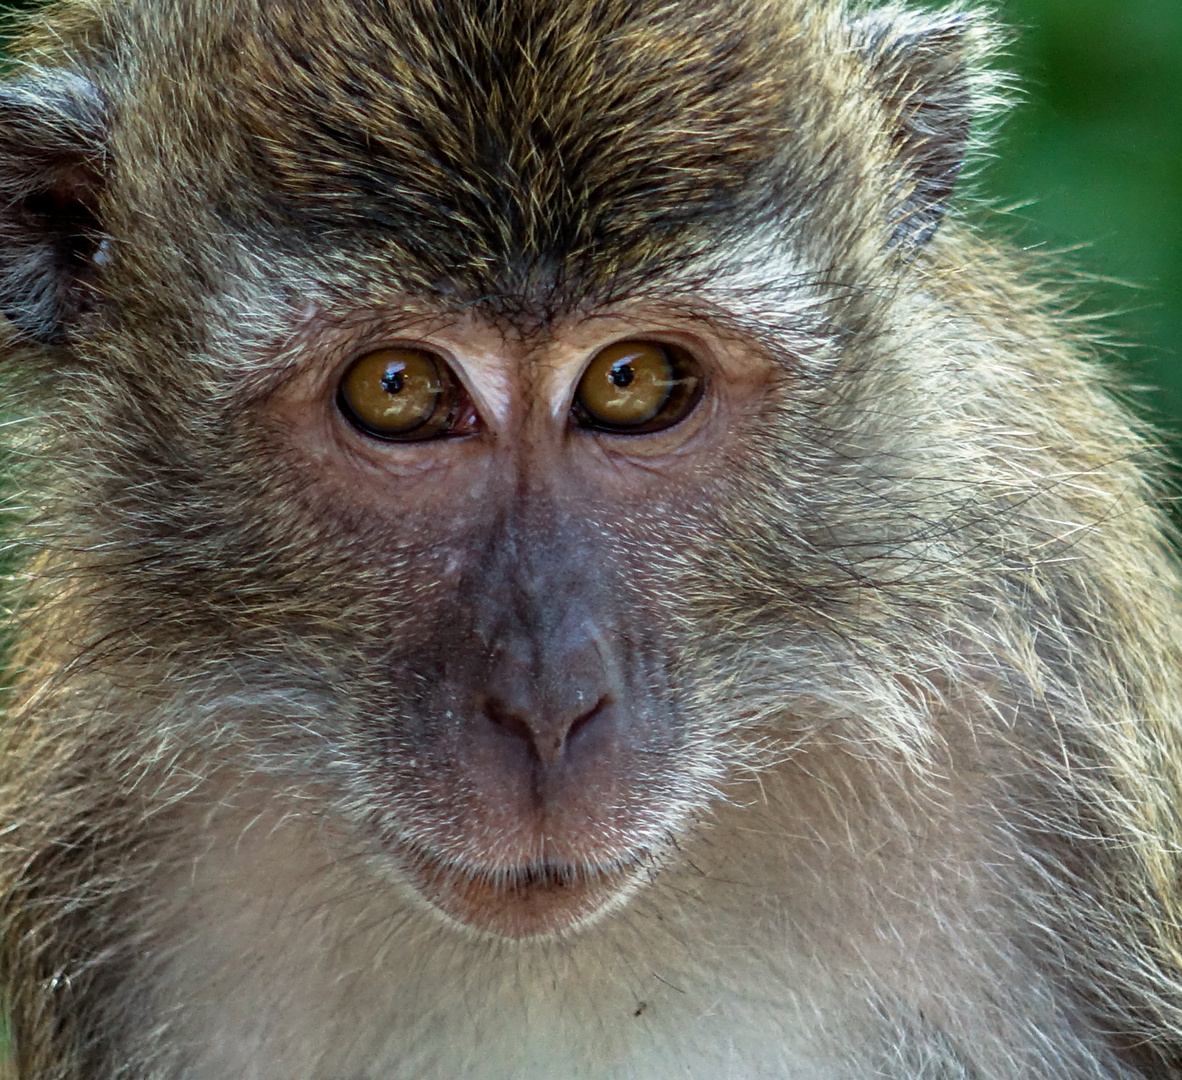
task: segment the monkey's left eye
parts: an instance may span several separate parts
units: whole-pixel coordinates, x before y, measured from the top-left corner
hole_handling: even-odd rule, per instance
[[[575,419],[581,426],[619,433],[638,434],[660,430],[676,424],[691,412],[701,397],[704,381],[699,365],[685,350],[673,345],[644,340],[618,342],[603,349],[593,357],[579,383],[572,408]]]
[[[456,379],[442,358],[425,350],[410,348],[386,348],[363,355],[348,369],[340,383],[338,405],[343,414],[361,431],[376,438],[395,441],[417,441],[454,433],[464,397]]]

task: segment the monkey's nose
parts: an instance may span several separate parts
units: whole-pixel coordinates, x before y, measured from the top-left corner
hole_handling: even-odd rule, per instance
[[[555,766],[562,760],[567,746],[578,733],[606,712],[610,704],[610,695],[602,694],[587,707],[589,695],[578,690],[573,701],[564,707],[557,702],[541,703],[531,706],[510,702],[499,696],[486,696],[481,711],[492,724],[525,741],[536,758],[546,766]]]
[[[612,639],[582,607],[557,606],[559,611],[510,608],[485,640],[489,643],[484,663],[469,686],[475,693],[475,726],[469,730],[471,759],[500,760],[510,772],[523,766],[535,779],[579,783],[596,761],[613,752],[622,690]],[[527,764],[531,761],[542,767],[541,774]]]

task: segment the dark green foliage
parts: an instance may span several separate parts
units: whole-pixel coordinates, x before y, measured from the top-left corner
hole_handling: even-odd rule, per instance
[[[1004,127],[997,157],[980,176],[981,190],[1001,203],[1031,202],[1018,213],[1028,224],[1020,238],[1058,248],[1085,245],[1071,256],[1077,266],[1104,279],[1087,290],[1086,311],[1119,313],[1107,322],[1126,358],[1132,380],[1155,387],[1152,401],[1174,428],[1182,428],[1182,5],[1176,0],[1003,0],[1002,15],[1018,32],[1009,65],[1017,70],[1025,100]]]

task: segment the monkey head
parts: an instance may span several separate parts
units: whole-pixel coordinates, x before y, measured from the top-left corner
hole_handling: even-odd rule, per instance
[[[978,31],[964,16],[852,15],[839,5],[750,3],[388,1],[304,6],[232,1],[219,7],[178,5],[166,21],[153,3],[92,4],[68,45],[30,41],[25,69],[0,92],[0,303],[23,339],[23,371],[56,500],[36,523],[47,553],[36,575],[45,596],[85,596],[62,668],[97,713],[120,678],[142,689],[110,726],[138,762],[173,762],[168,784],[279,776],[293,798],[315,790],[352,853],[453,921],[509,938],[569,931],[613,908],[649,879],[737,772],[762,760],[766,720],[787,716],[849,659],[849,694],[901,694],[885,660],[881,677],[852,661],[849,612],[860,605],[861,646],[875,635],[874,597],[918,582],[891,577],[886,549],[905,541],[880,528],[851,425],[881,449],[870,384],[857,399],[842,374],[887,355],[921,305],[930,251],[979,106]],[[118,774],[120,798],[134,800],[153,783],[151,766]]]

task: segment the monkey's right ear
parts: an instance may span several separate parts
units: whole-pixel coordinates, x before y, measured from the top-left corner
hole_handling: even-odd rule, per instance
[[[101,95],[89,80],[71,72],[34,69],[34,73],[0,84],[0,311],[29,339],[45,343],[61,342],[69,323],[86,305],[85,277],[94,264],[98,234],[97,208],[106,173],[105,110]]]
[[[905,12],[893,6],[865,15],[854,24],[854,38],[870,70],[874,86],[887,109],[897,164],[900,168],[900,197],[894,212],[893,244],[921,246],[932,237],[944,216],[951,193],[965,161],[974,117],[989,98],[984,56],[989,35],[979,16],[957,11],[941,14]]]

